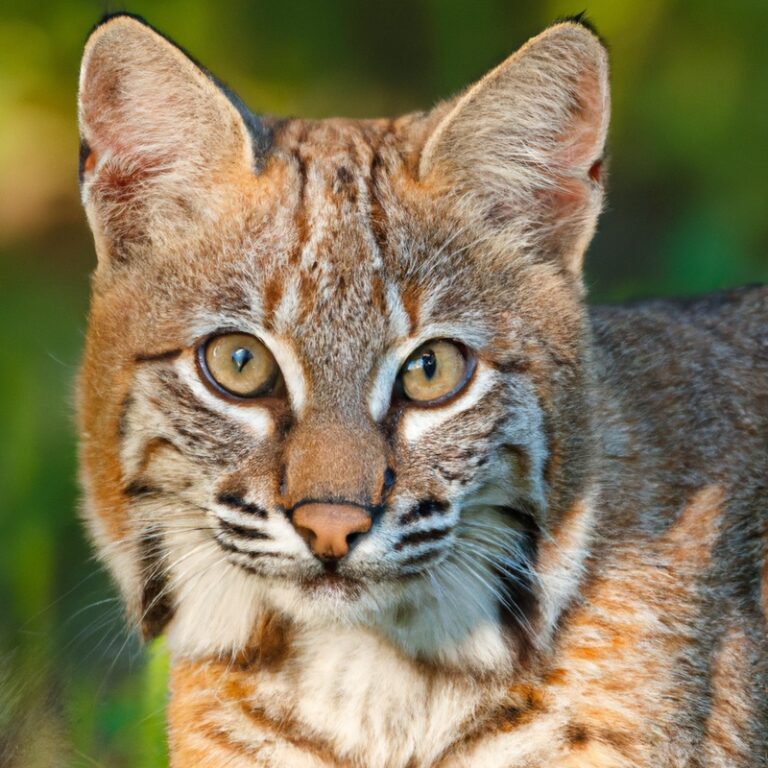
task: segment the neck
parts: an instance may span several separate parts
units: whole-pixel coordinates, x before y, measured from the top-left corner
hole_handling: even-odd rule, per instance
[[[443,617],[427,599],[397,614],[382,613],[377,623],[366,625],[313,620],[311,616],[298,621],[266,610],[256,622],[256,628],[243,650],[235,655],[198,654],[193,661],[177,646],[172,674],[171,701],[169,717],[173,768],[273,765],[323,765],[322,761],[339,766],[364,764],[373,768],[395,765],[431,765],[480,724],[491,721],[533,678],[540,659],[547,654],[555,623],[577,591],[592,525],[593,506],[589,493],[558,521],[558,529],[543,536],[538,549],[537,615],[530,628],[536,640],[521,654],[519,627],[513,633],[499,618],[484,620],[481,612],[440,652],[429,645],[441,630],[441,624],[461,626],[467,614],[448,601],[452,613]],[[263,764],[253,760],[271,749]]]
[[[274,615],[260,621],[258,644],[235,659],[176,660],[173,664],[169,718],[173,768],[203,765],[212,767],[262,764],[252,760],[270,750],[266,765],[308,765],[308,754],[342,767],[359,759],[372,768],[385,765],[432,764],[466,728],[466,723],[480,719],[503,700],[510,672],[480,675],[409,658],[377,632],[359,627],[320,626],[300,628]]]

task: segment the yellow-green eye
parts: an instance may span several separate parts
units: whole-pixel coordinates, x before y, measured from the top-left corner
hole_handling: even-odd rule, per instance
[[[281,373],[273,356],[263,343],[253,336],[242,333],[230,333],[212,337],[199,349],[198,358],[199,364],[208,380],[225,393],[241,398],[253,398],[274,395],[282,384]]]
[[[402,367],[400,374],[400,386],[405,397],[413,402],[428,403],[444,400],[456,393],[463,387],[471,373],[471,367],[466,352],[458,344],[445,340],[436,340],[425,343],[413,352]]]

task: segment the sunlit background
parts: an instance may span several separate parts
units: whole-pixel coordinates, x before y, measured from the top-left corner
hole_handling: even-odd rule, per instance
[[[587,281],[594,301],[611,301],[654,294],[690,294],[768,278],[768,4],[759,0],[728,2],[653,0],[528,0],[259,0],[158,0],[128,5],[171,36],[238,91],[252,108],[281,114],[374,116],[424,107],[473,80],[554,19],[585,10],[612,47],[615,114],[611,130],[610,201],[588,259]],[[71,406],[73,385],[84,329],[93,247],[78,203],[75,103],[79,55],[86,33],[106,8],[102,3],[71,0],[2,0],[0,20],[0,767],[94,766],[156,768],[166,764],[163,741],[166,659],[161,643],[145,650],[123,629],[120,608],[107,578],[93,561],[77,520],[77,493]]]

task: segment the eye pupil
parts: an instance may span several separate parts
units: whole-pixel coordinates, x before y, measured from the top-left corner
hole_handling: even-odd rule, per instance
[[[231,357],[232,360],[238,373],[242,372],[244,367],[253,359],[253,353],[245,347],[240,347],[232,352]]]
[[[437,369],[437,360],[433,350],[429,349],[421,357],[422,369],[426,378],[430,381],[434,376]]]
[[[406,400],[422,404],[437,403],[460,391],[467,382],[474,367],[474,360],[462,346],[448,339],[439,339],[423,344],[412,353],[399,372],[399,391]]]
[[[217,393],[247,399],[281,395],[283,382],[279,367],[270,351],[258,338],[246,333],[232,332],[211,336],[198,347],[197,354],[198,367],[205,381],[211,385]]]

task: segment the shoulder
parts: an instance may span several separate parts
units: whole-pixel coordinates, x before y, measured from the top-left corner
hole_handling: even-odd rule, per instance
[[[758,450],[764,443],[764,435],[768,425],[768,286],[750,286],[700,297],[680,300],[656,300],[611,307],[596,307],[591,312],[594,370],[598,391],[614,400],[622,413],[645,425],[646,432],[654,433],[653,444],[666,443],[669,449],[674,442],[688,456],[708,445],[719,452],[731,448]]]

